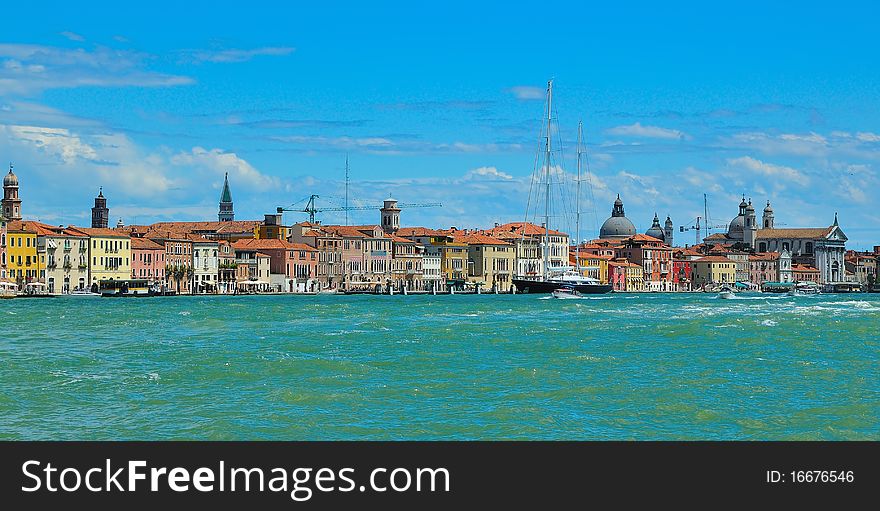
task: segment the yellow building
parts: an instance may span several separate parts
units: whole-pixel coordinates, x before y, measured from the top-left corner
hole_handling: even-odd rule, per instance
[[[7,239],[6,243],[7,271],[7,279],[16,282],[22,289],[26,283],[41,281],[45,278],[45,254],[41,254],[42,262],[38,259],[37,242],[37,232],[34,226],[34,222],[19,220],[7,221]]]
[[[483,290],[496,290],[502,292],[510,291],[516,261],[514,249],[514,245],[493,237],[477,233],[454,235],[454,241],[467,244],[468,263],[467,272],[468,281],[480,285]]]
[[[577,261],[574,260],[574,254],[572,254],[570,262],[577,265],[579,272],[584,275],[599,280],[601,284],[608,284],[609,280],[608,275],[609,270],[608,265],[609,261],[613,259],[613,256],[590,253],[581,250],[578,254]]]
[[[446,279],[448,283],[456,283],[459,287],[467,280],[468,270],[468,244],[454,241],[452,236],[444,236],[431,237],[431,246],[435,252],[439,252],[441,259],[441,273]]]
[[[254,227],[254,239],[279,239],[287,241],[290,235],[290,228],[282,225],[282,212],[264,215],[264,221]]]
[[[69,230],[85,234],[90,238],[89,247],[89,281],[92,288],[99,284],[101,280],[122,280],[131,278],[131,262],[130,237],[126,234],[118,232],[112,229],[98,228],[86,228],[70,227]]]
[[[704,287],[708,285],[725,284],[729,284],[733,285],[736,281],[736,262],[723,256],[708,256],[696,260],[692,262],[692,280],[694,288]]]

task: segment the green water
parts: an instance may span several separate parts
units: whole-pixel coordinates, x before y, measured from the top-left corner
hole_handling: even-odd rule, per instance
[[[177,297],[138,299],[69,298],[0,300],[0,439],[833,439],[880,439],[880,295],[747,296],[721,301],[713,295],[614,295],[577,300],[555,300],[534,296],[303,296]]]

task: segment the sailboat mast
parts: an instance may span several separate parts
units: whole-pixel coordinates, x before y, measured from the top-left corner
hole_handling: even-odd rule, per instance
[[[552,112],[552,80],[548,81],[547,102],[547,126],[546,149],[545,174],[546,181],[545,206],[545,235],[543,251],[544,258],[543,271],[543,277],[545,281],[548,279],[549,253],[550,246],[549,239],[550,196],[551,190],[551,171],[550,167],[551,157],[551,134]]]
[[[581,184],[581,158],[582,150],[581,146],[582,142],[582,121],[579,121],[578,128],[577,155],[577,169],[576,192],[576,228],[575,249],[576,265],[578,265],[579,267],[578,250],[581,238],[580,224],[581,216],[581,208],[580,206],[581,192],[580,188]]]

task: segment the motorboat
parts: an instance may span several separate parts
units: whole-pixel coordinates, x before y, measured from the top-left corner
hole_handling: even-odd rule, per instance
[[[789,294],[793,296],[816,295],[821,293],[820,287],[817,283],[804,281],[806,282],[799,282],[795,283],[792,289]]]
[[[583,298],[583,294],[578,291],[575,287],[571,286],[562,286],[552,291],[552,297],[559,299],[578,299]]]
[[[70,292],[68,296],[81,297],[99,297],[102,295],[99,293],[95,293],[87,289],[77,289]]]

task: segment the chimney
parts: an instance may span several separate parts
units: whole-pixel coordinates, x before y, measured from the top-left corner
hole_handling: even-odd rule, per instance
[[[494,224],[495,229],[496,228],[500,227],[500,223],[496,222]]]

